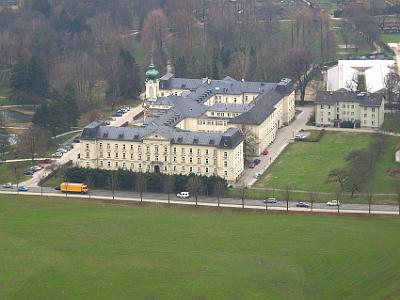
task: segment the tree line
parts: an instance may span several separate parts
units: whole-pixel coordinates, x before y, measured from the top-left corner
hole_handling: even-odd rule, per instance
[[[108,170],[73,167],[65,170],[65,180],[70,182],[85,183],[89,185],[89,188],[95,188],[116,190],[120,189],[141,192],[163,192],[167,193],[187,191],[191,192],[193,197],[200,195],[214,195],[225,190],[227,186],[226,180],[214,175],[209,177],[205,176],[189,175],[171,175],[159,173],[147,173],[135,172],[128,170],[119,169],[115,171]]]

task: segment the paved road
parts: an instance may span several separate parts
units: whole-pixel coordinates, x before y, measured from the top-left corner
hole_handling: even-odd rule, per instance
[[[396,136],[400,137],[400,133],[389,132],[376,129],[364,128],[346,128],[326,127],[319,127],[306,125],[302,127],[305,130],[322,130],[340,132],[360,133],[380,133],[385,135]]]
[[[78,160],[78,155],[80,150],[79,147],[79,143],[73,143],[74,148],[68,152],[64,154],[61,158],[57,159],[54,163],[39,171],[35,172],[33,176],[27,180],[20,183],[20,185],[31,187],[35,187],[39,185],[40,180],[44,178],[50,174],[52,168],[59,167],[71,161],[75,164]],[[143,109],[141,105],[133,108],[122,116],[117,118],[111,122],[110,126],[121,126],[127,122],[131,122],[135,116],[141,113]]]
[[[89,198],[103,200],[113,200],[112,192],[105,190],[92,190],[89,195],[73,194],[64,194],[51,188],[46,188],[34,187],[28,192],[18,192],[24,195],[36,195],[66,197],[83,198]],[[271,204],[265,205],[262,200],[249,199],[245,199],[245,208],[263,210],[286,210],[286,201],[280,201],[276,204]],[[342,204],[340,207],[340,213],[347,213],[368,214],[368,204]],[[371,214],[399,215],[399,208],[394,205],[371,205]],[[116,191],[113,198],[117,201],[140,201],[140,195],[134,192],[120,191]],[[166,194],[144,193],[143,198],[144,202],[168,203],[168,197]],[[220,206],[225,207],[231,207],[242,208],[242,200],[233,198],[220,198]],[[313,212],[319,212],[338,213],[337,207],[329,207],[324,203],[314,203],[313,208]],[[217,206],[218,200],[214,197],[208,197],[200,196],[198,199],[198,205],[205,206]],[[170,203],[176,204],[195,205],[195,200],[193,197],[189,199],[179,199],[174,194],[170,194]],[[296,207],[297,202],[291,201],[289,204],[289,211],[299,211],[310,212],[311,208],[300,208]],[[15,190],[0,188],[0,194],[17,194]]]
[[[253,185],[256,181],[254,175],[257,173],[261,173],[265,172],[268,168],[275,160],[286,147],[290,142],[293,137],[303,128],[309,119],[313,112],[313,106],[307,107],[300,107],[301,113],[297,115],[296,119],[292,123],[285,127],[280,128],[277,133],[275,141],[267,148],[269,153],[265,156],[260,156],[261,163],[252,169],[248,168],[244,171],[240,179],[236,182],[235,186],[240,187]]]

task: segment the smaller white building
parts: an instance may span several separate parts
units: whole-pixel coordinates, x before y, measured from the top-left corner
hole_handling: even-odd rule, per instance
[[[320,91],[317,94],[315,104],[315,122],[317,126],[338,127],[344,122],[353,122],[355,127],[379,128],[384,123],[384,96],[380,93],[356,93],[343,90],[334,92]]]
[[[340,89],[345,89],[351,91],[357,90],[357,85],[360,75],[365,78],[365,87],[366,91],[373,93],[381,90],[385,88],[385,79],[389,73],[394,71],[395,63],[393,60],[383,60],[368,59],[364,60],[339,60],[338,65],[329,69],[327,73],[327,91],[336,91]]]

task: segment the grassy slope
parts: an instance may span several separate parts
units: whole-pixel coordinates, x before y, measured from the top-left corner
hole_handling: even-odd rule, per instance
[[[16,182],[14,166],[18,164],[17,173],[17,177],[21,179],[18,181],[23,181],[29,178],[28,176],[24,176],[23,173],[25,170],[32,166],[30,161],[28,162],[8,163],[0,163],[0,184],[3,183],[10,182],[14,183]]]
[[[267,172],[265,172],[255,185],[255,187],[280,188],[284,188],[287,182],[292,189],[306,190],[329,191],[334,190],[334,184],[327,184],[326,179],[329,171],[335,168],[339,168],[345,165],[344,157],[354,149],[365,147],[371,139],[372,135],[366,134],[340,133],[327,132],[323,138],[317,143],[297,142],[290,144],[281,156]]]
[[[400,292],[398,284],[400,280],[400,236],[398,232],[400,220],[395,218],[364,218],[292,215],[269,215],[153,208],[115,207],[62,199],[16,198],[12,196],[0,196],[0,263],[0,299],[221,299],[394,299]]]

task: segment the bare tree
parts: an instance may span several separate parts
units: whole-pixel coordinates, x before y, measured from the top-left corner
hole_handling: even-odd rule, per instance
[[[143,202],[143,193],[146,189],[147,183],[147,181],[144,173],[140,172],[139,172],[137,176],[136,183],[136,189],[140,194],[140,202]]]
[[[256,154],[258,147],[259,142],[257,137],[255,133],[246,125],[241,125],[240,130],[241,133],[243,138],[244,148],[244,160],[247,161],[248,157],[256,155]]]
[[[292,51],[289,56],[287,60],[288,71],[291,76],[296,80],[297,84],[297,89],[300,93],[300,104],[303,105],[305,100],[306,89],[308,85],[311,80],[312,74],[314,67],[313,63],[314,59],[314,51],[310,48],[302,47],[304,48],[299,48]]]
[[[289,209],[290,193],[290,188],[288,183],[286,183],[284,192],[284,196],[286,203],[286,208],[288,212]]]
[[[313,211],[313,207],[314,203],[317,198],[317,192],[314,191],[316,190],[311,190],[309,193],[310,205],[310,209],[311,213]]]
[[[39,127],[33,126],[31,126],[25,131],[21,137],[18,147],[19,151],[26,152],[30,155],[33,164],[33,162],[35,157],[37,153],[38,152],[46,147],[48,143],[48,140],[47,135],[43,129]]]
[[[165,177],[164,176],[163,185],[164,192],[168,193],[167,194],[168,204],[170,203],[170,195],[174,188],[175,181],[173,176],[169,175]]]
[[[384,81],[386,92],[386,99],[389,105],[390,111],[392,111],[393,104],[397,98],[398,93],[399,95],[400,81],[400,77],[395,70],[386,75]]]
[[[245,202],[246,194],[247,187],[244,186],[240,188],[240,193],[242,204],[242,208],[246,207],[245,206]]]
[[[342,196],[343,190],[341,186],[339,185],[338,185],[335,190],[335,195],[337,202],[337,212],[340,213],[340,207],[342,199],[341,200]]]
[[[188,181],[187,184],[187,188],[190,193],[195,197],[195,204],[197,207],[198,203],[198,197],[200,192],[202,191],[203,185],[201,180],[200,177],[196,176],[191,176]]]
[[[366,196],[368,203],[368,213],[371,214],[371,208],[373,200],[373,195],[374,197],[373,193],[369,187],[367,190]]]
[[[87,177],[86,175],[85,182],[84,180],[85,183],[88,187],[88,194],[90,200],[91,197],[91,190],[92,186],[94,183],[94,179],[92,175],[90,173]]]
[[[215,193],[217,197],[217,204],[219,208],[220,206],[220,199],[225,189],[225,185],[222,180],[218,180],[215,185],[214,190],[215,188]]]
[[[118,190],[118,179],[115,172],[113,171],[110,176],[109,179],[109,187],[111,188],[112,192],[112,199],[114,202],[115,198],[115,192],[117,188]]]

